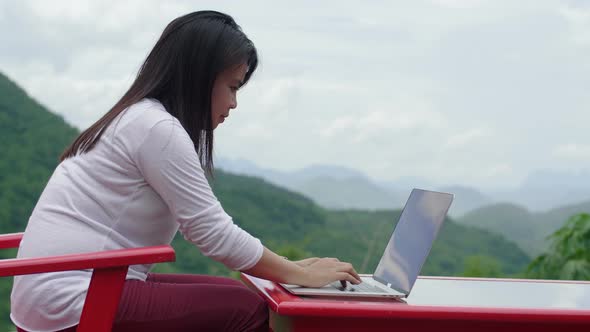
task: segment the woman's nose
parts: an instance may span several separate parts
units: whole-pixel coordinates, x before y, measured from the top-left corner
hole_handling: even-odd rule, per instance
[[[235,109],[237,106],[237,97],[234,97],[230,103],[229,108],[231,109]]]

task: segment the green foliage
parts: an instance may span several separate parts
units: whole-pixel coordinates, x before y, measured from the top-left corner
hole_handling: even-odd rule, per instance
[[[0,284],[0,314],[2,315],[0,318],[0,331],[15,331],[16,329],[12,323],[9,317],[10,307],[10,300],[9,302],[12,286],[12,278],[2,278]]]
[[[502,272],[501,263],[495,258],[483,255],[475,255],[466,257],[464,264],[465,268],[462,274],[463,277],[484,277],[497,278],[503,276]]]
[[[526,275],[533,278],[552,279],[579,280],[590,280],[590,215],[586,213],[582,213],[570,217],[564,226],[547,238],[551,241],[550,250],[534,259],[527,269]]]
[[[290,243],[300,235],[304,235],[318,226],[325,224],[325,211],[306,197],[271,184],[259,178],[236,175],[217,170],[215,174],[215,178],[211,183],[213,190],[228,214],[233,216],[234,222],[241,227],[248,230],[253,235],[264,239],[266,245],[273,249],[286,243]]]
[[[285,257],[290,260],[294,261],[301,260],[303,259],[311,256],[311,254],[305,251],[300,247],[292,245],[286,245],[279,247],[275,252],[279,255]]]
[[[530,258],[514,243],[506,240],[503,236],[473,227],[469,227],[458,224],[451,220],[447,220],[444,225],[432,249],[431,253],[423,270],[423,274],[432,275],[460,275],[465,268],[464,264],[468,256],[476,255],[493,257],[501,262],[501,271],[503,275],[509,276],[513,276],[521,272],[526,266],[530,262]]]

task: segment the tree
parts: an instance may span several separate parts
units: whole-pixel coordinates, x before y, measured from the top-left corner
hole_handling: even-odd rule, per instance
[[[462,276],[467,277],[482,277],[497,278],[502,277],[502,270],[501,263],[496,259],[492,257],[483,255],[473,255],[465,258],[464,264],[465,267]]]
[[[310,257],[312,255],[299,247],[294,245],[287,244],[280,247],[276,250],[276,253],[287,258],[287,259],[295,261]]]
[[[533,278],[575,280],[590,280],[590,214],[584,213],[570,217],[564,226],[548,237],[551,243],[549,251],[534,259],[528,267],[526,273],[527,277]]]

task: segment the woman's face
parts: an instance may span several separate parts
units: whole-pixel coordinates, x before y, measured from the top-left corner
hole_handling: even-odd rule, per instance
[[[237,106],[237,92],[245,77],[248,68],[246,64],[241,65],[229,68],[219,74],[214,83],[212,94],[211,106],[212,116],[212,128],[214,129],[228,117],[230,109],[235,109]]]

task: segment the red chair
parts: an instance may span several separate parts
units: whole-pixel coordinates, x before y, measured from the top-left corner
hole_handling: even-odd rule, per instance
[[[77,331],[82,332],[102,332],[111,331],[113,322],[119,302],[125,279],[129,265],[146,264],[173,261],[175,260],[175,253],[172,247],[167,245],[115,250],[99,252],[53,256],[37,258],[10,259],[0,260],[0,277],[70,270],[93,269],[93,272]],[[0,235],[0,249],[14,248],[18,247],[22,238],[22,233]]]

